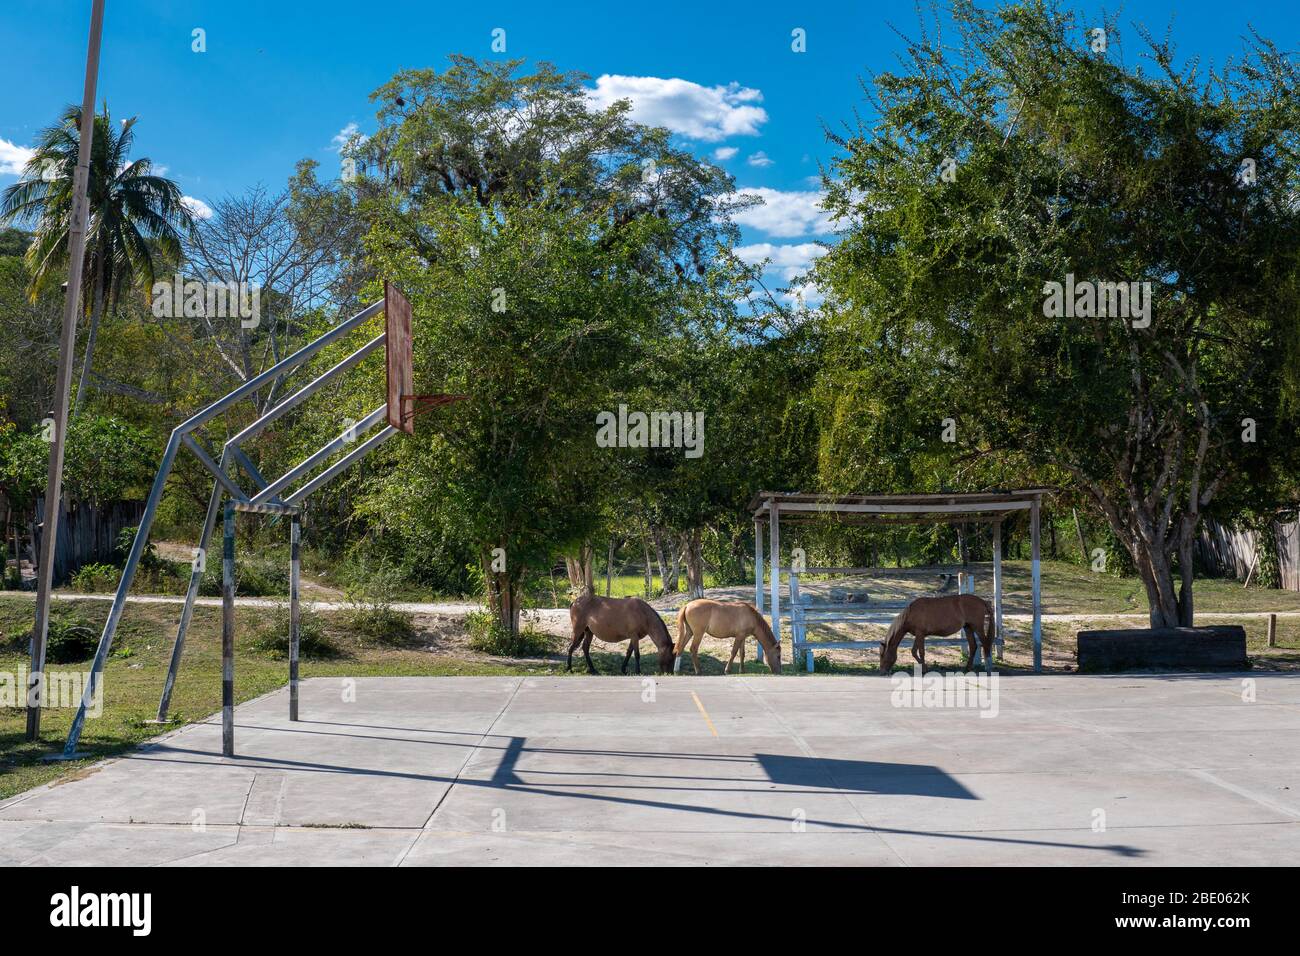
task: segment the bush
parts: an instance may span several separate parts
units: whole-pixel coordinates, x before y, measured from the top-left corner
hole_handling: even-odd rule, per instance
[[[300,608],[299,653],[301,659],[326,659],[340,656],[340,649],[328,638],[322,617],[305,606]],[[271,613],[270,619],[260,626],[251,645],[253,650],[286,660],[289,652],[290,610],[288,603],[275,606]]]
[[[235,574],[235,595],[242,597],[284,596],[288,594],[288,561],[276,562],[268,560],[246,559],[236,561]],[[209,551],[207,564],[200,584],[200,594],[206,596],[220,596],[222,591],[222,562],[219,550]]]
[[[347,600],[353,606],[345,614],[346,625],[363,637],[389,646],[400,646],[410,642],[416,634],[408,614],[394,610],[393,606],[405,581],[400,571],[382,563],[372,572],[364,564],[346,569],[349,579],[355,582],[345,590]]]
[[[541,657],[554,650],[554,638],[530,625],[523,626],[517,635],[511,635],[489,611],[475,611],[467,615],[465,620],[470,635],[469,646],[472,650],[496,656],[523,657]]]
[[[99,634],[92,626],[81,620],[64,620],[52,619],[48,625],[46,652],[46,663],[63,664],[89,660],[93,657],[98,644]]]
[[[82,566],[72,577],[70,583],[74,590],[83,593],[97,593],[112,592],[116,590],[121,576],[121,569],[108,564],[100,563],[90,563]]]

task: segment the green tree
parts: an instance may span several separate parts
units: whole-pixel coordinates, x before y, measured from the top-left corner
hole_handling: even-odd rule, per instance
[[[1205,75],[1194,63],[1180,67],[1170,45],[1148,41],[1152,71],[1126,67],[1117,53],[1117,24],[1085,22],[1047,3],[1029,2],[986,12],[960,1],[952,9],[955,37],[927,33],[908,46],[904,70],[879,76],[873,87],[878,118],[834,137],[842,150],[828,179],[828,208],[848,225],[842,241],[815,268],[833,331],[843,344],[829,366],[822,468],[834,473],[876,468],[923,487],[1040,481],[1065,485],[1091,502],[1129,553],[1146,589],[1153,626],[1192,623],[1192,547],[1201,516],[1213,506],[1230,515],[1246,500],[1277,499],[1296,487],[1300,353],[1300,167],[1295,136],[1300,100],[1294,61],[1258,37],[1220,73]],[[1082,308],[1070,318],[1053,313],[1050,282],[1066,283],[1150,283],[1150,322]],[[944,441],[944,418],[954,419],[956,441]]]
[[[524,573],[583,546],[601,525],[620,450],[596,447],[596,415],[636,387],[638,371],[684,321],[701,289],[726,285],[710,269],[722,268],[738,233],[728,220],[729,176],[671,145],[667,131],[633,124],[626,103],[592,112],[580,77],[542,65],[524,76],[518,62],[492,64],[456,57],[447,72],[405,71],[377,92],[381,128],[358,152],[367,175],[355,187],[372,226],[369,243],[377,273],[400,283],[415,305],[416,376],[420,391],[464,393],[469,399],[437,414],[440,425],[399,444],[396,467],[372,494],[369,513],[399,516],[387,526],[429,540],[438,525],[471,542],[500,624],[517,630]]]
[[[135,117],[113,124],[106,104],[102,113],[95,116],[87,189],[89,216],[87,227],[85,305],[89,318],[82,368],[74,406],[74,414],[88,387],[97,333],[105,306],[114,307],[119,296],[137,282],[150,289],[160,262],[174,262],[179,258],[182,238],[192,233],[194,221],[175,182],[154,174],[152,162],[148,158],[130,159]],[[69,106],[58,123],[40,132],[22,179],[5,190],[0,205],[0,221],[31,224],[36,234],[25,255],[32,275],[29,294],[34,301],[41,293],[57,288],[66,269],[73,200],[73,186],[80,141],[81,107]]]

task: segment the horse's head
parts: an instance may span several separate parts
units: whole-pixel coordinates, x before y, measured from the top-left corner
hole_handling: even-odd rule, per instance
[[[879,662],[879,669],[881,674],[888,674],[894,666],[897,656],[897,644],[891,648],[889,640],[880,641]]]
[[[659,670],[660,674],[670,674],[674,672],[676,656],[670,639],[667,644],[659,646]]]
[[[897,655],[902,636],[906,629],[905,623],[907,611],[903,610],[897,615],[891,623],[886,633],[884,640],[880,642],[880,674],[888,675],[896,663]]]

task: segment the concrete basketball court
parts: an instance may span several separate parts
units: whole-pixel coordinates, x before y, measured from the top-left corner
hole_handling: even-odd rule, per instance
[[[316,679],[303,682],[301,722],[287,720],[287,688],[244,704],[236,712],[236,759],[221,758],[219,717],[172,732],[124,758],[107,761],[75,780],[32,790],[0,804],[0,864],[224,865],[655,864],[1072,865],[1247,865],[1291,863],[1300,858],[1300,675],[1017,676],[1000,679],[997,717],[981,717],[977,709],[895,707],[890,682],[879,677],[421,678]],[[1254,702],[1242,700],[1247,680],[1254,680]]]

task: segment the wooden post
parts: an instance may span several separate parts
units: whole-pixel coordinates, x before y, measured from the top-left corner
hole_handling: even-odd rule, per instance
[[[1267,646],[1271,648],[1277,647],[1277,640],[1276,636],[1277,624],[1277,615],[1271,612],[1268,616],[1267,633]]]
[[[779,594],[780,576],[779,507],[775,499],[769,499],[769,552],[768,557],[770,588],[770,623],[776,643],[780,646],[781,638],[780,600]],[[760,655],[759,662],[763,661]]]
[[[233,502],[227,502],[224,516],[222,610],[222,752],[225,757],[234,757],[234,724],[233,720],[234,698],[234,654],[235,606],[234,602],[235,580],[234,572],[235,552],[235,530],[236,512]]]
[[[611,535],[608,542],[607,557],[605,597],[610,597],[612,585],[612,570],[615,557],[615,539]]]
[[[1035,673],[1042,671],[1041,595],[1041,559],[1040,536],[1040,497],[1034,496],[1031,506],[1031,551],[1032,573],[1032,599],[1033,621],[1032,626],[1033,648],[1033,661]]]
[[[1002,520],[998,519],[993,524],[993,565],[994,611],[998,650],[998,656],[1005,659],[1005,640],[1003,630],[1003,583],[1001,558],[1002,542]]]
[[[30,665],[26,717],[26,739],[34,742],[39,736],[52,581],[61,512],[61,491],[71,378],[74,359],[76,324],[81,311],[81,294],[88,213],[87,191],[94,130],[96,89],[101,45],[104,0],[93,0],[83,95],[77,164],[74,172],[71,217],[68,229],[69,278],[65,288],[53,417],[54,425],[47,474],[40,552],[38,559],[37,594],[34,625],[30,647]]]
[[[289,711],[289,721],[298,721],[299,703],[300,599],[300,518],[295,514],[291,519],[290,530],[290,626],[289,649],[289,684],[290,688]]]

